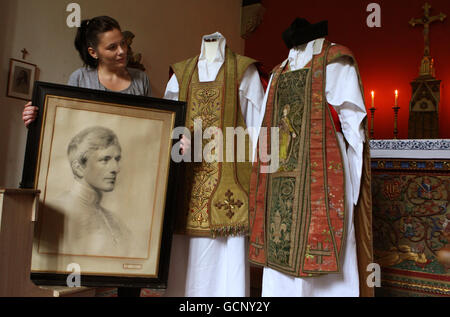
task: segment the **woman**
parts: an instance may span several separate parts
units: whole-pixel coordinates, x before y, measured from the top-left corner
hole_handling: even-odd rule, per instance
[[[68,85],[86,88],[118,92],[139,95],[150,96],[151,92],[149,80],[145,72],[135,69],[127,68],[128,57],[127,59],[128,48],[127,44],[122,34],[120,26],[117,21],[110,17],[104,16],[100,16],[92,19],[82,21],[81,25],[78,29],[75,41],[75,46],[85,66],[73,72],[69,79]],[[23,121],[27,127],[37,118],[38,108],[34,106],[29,102],[25,107],[23,114]]]
[[[122,34],[121,29],[117,21],[110,17],[105,16],[102,16],[87,20],[82,21],[81,25],[78,29],[75,41],[75,46],[85,66],[73,72],[69,79],[68,85],[86,88],[118,92],[136,95],[151,96],[149,80],[147,76],[143,71],[131,68],[127,68],[127,60],[128,46]],[[36,118],[38,114],[38,108],[34,106],[30,102],[25,105],[23,113],[23,121],[27,128]],[[119,296],[139,296],[140,292],[140,288],[119,288],[118,291]],[[183,155],[190,141],[183,137],[181,144],[181,150]]]

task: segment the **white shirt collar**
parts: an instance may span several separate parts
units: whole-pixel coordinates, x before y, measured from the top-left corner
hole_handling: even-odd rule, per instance
[[[318,38],[320,39],[313,40],[305,44],[294,47],[290,50],[288,58],[289,65],[291,70],[294,71],[302,68],[306,66],[311,60],[313,56],[321,53],[323,45],[325,38]]]
[[[202,41],[201,49],[201,53],[199,57],[198,65],[199,81],[204,82],[214,81],[216,78],[225,60],[226,39],[221,33],[217,32],[212,34],[203,36]],[[206,55],[206,49],[205,40],[208,39],[217,39],[219,43],[216,55],[212,62],[208,62]]]
[[[84,184],[79,181],[75,180],[73,186],[71,190],[72,194],[79,199],[79,201],[88,206],[94,206],[99,207],[102,196],[101,193],[96,191],[92,188]]]

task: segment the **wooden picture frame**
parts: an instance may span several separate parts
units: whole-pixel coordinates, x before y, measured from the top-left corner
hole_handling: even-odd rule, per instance
[[[29,128],[21,188],[41,189],[38,217],[33,244],[31,279],[38,285],[68,286],[67,279],[77,273],[81,275],[81,286],[136,287],[163,289],[167,287],[167,283],[176,199],[177,181],[180,165],[171,160],[172,141],[172,132],[175,127],[184,125],[186,107],[185,103],[160,99],[53,84],[36,82],[33,97],[33,105],[39,106],[40,112],[37,119]]]
[[[36,78],[37,70],[37,65],[29,63],[20,60],[14,59],[10,59],[10,63],[8,80],[7,93],[7,97],[15,98],[30,101],[32,96],[34,84]]]

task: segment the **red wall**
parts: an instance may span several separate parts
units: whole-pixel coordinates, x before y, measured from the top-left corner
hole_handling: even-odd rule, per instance
[[[376,109],[374,125],[374,139],[386,139],[393,138],[394,117],[392,107],[394,103],[394,90],[399,89],[399,138],[407,138],[408,128],[409,104],[412,92],[410,82],[418,76],[424,47],[423,36],[423,27],[411,27],[408,22],[413,18],[422,17],[425,0],[339,0],[318,0],[314,1],[296,0],[261,0],[266,10],[262,23],[246,42],[245,54],[262,62],[264,71],[269,71],[287,57],[288,51],[280,35],[296,17],[303,17],[312,23],[328,19],[329,27],[328,40],[350,47],[357,60],[364,85],[366,106],[371,107],[370,91],[375,90],[375,105]],[[432,23],[430,34],[431,54],[435,60],[436,76],[441,81],[440,124],[440,138],[450,138],[450,0],[427,0],[432,7],[430,12],[433,17],[441,12],[448,16],[445,21]],[[366,10],[369,3],[378,3],[381,7],[381,28],[369,28],[365,22],[369,14]]]

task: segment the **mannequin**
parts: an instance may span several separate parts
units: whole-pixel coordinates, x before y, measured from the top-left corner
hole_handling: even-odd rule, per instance
[[[290,51],[288,59],[274,69],[263,105],[266,115],[263,126],[280,127],[279,113],[283,110],[283,120],[298,123],[292,127],[295,137],[287,138],[292,154],[273,175],[262,175],[254,167],[250,189],[250,218],[252,219],[249,258],[252,263],[264,266],[262,296],[349,296],[370,295],[371,291],[365,288],[364,264],[372,260],[370,209],[370,171],[365,122],[366,112],[356,63],[350,51],[344,47],[325,41],[324,37],[328,34],[326,20],[313,25],[303,18],[297,18],[283,34],[283,38]],[[365,254],[356,250],[369,250]],[[354,226],[353,213],[356,221]]]
[[[216,58],[218,47],[219,49],[219,42],[217,38],[215,37],[208,37],[210,38],[205,38],[205,44],[204,42],[205,48],[205,52],[206,58],[209,63],[214,62],[212,61]]]
[[[200,165],[187,165],[187,171],[193,173],[185,184],[188,189],[181,193],[189,204],[189,208],[179,207],[180,215],[173,241],[168,286],[165,296],[206,297],[240,297],[249,295],[249,267],[246,252],[247,248],[245,234],[249,227],[244,224],[248,221],[248,200],[241,196],[242,210],[236,213],[241,221],[223,218],[216,220],[225,214],[218,210],[211,210],[212,206],[217,205],[213,199],[222,192],[224,178],[215,175],[216,168],[221,168],[222,175],[234,175],[229,163],[206,165],[202,161]],[[167,85],[165,98],[170,99],[187,101],[188,107],[186,127],[191,128],[195,118],[202,118],[202,114],[208,114],[208,120],[214,119],[213,127],[229,127],[230,123],[227,118],[230,114],[243,120],[239,125],[250,127],[260,125],[262,116],[260,107],[264,94],[258,72],[253,60],[233,53],[226,45],[226,39],[219,33],[203,36],[200,56],[172,65],[174,73]],[[234,198],[241,194],[235,183],[230,183],[225,188],[230,188]],[[196,200],[199,195],[210,204],[203,204]],[[212,171],[211,175],[201,174],[205,169]],[[231,67],[234,57],[236,57],[236,68]],[[225,228],[219,226],[225,221],[229,223]],[[210,190],[210,184],[215,184],[215,190]],[[230,75],[234,70],[238,69],[237,75]],[[196,193],[195,197],[188,194],[192,191]],[[201,179],[212,178],[203,183]]]

